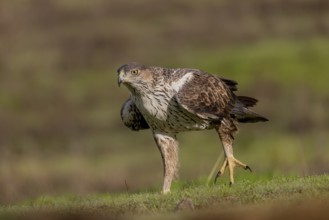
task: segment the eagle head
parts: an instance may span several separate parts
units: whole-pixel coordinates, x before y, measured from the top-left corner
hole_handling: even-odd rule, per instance
[[[117,70],[118,74],[118,81],[119,87],[122,83],[123,84],[130,90],[133,92],[134,91],[142,89],[148,86],[148,82],[151,82],[153,78],[153,74],[151,70],[145,66],[137,63],[130,63],[128,64],[123,65]]]

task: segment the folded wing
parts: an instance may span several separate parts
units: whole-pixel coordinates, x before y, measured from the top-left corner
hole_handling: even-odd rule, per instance
[[[195,71],[189,81],[184,84],[177,93],[175,97],[179,105],[183,108],[189,112],[198,116],[204,119],[220,120],[225,117],[229,117],[231,111],[234,107],[236,98],[232,91],[237,87],[235,87],[236,83],[234,81],[226,80],[229,84],[228,86],[225,81],[219,78],[201,71]],[[229,88],[232,87],[232,90]]]
[[[132,100],[129,98],[123,105],[121,109],[121,118],[125,126],[126,126],[132,130],[136,131],[150,128],[143,116],[140,112],[139,110]]]

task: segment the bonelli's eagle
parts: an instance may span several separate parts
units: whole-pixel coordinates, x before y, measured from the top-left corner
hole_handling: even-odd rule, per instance
[[[121,117],[125,125],[133,130],[151,129],[156,143],[160,151],[163,160],[164,172],[164,179],[162,191],[164,194],[170,192],[171,184],[177,173],[178,155],[178,142],[175,135],[180,132],[195,130],[206,130],[215,129],[219,136],[222,143],[225,155],[224,161],[217,174],[215,180],[224,173],[225,168],[228,167],[230,178],[230,184],[234,184],[234,167],[238,166],[251,171],[250,167],[236,159],[233,155],[233,135],[237,130],[238,121],[243,123],[250,122],[268,121],[266,118],[252,111],[250,108],[256,104],[257,100],[253,98],[244,96],[238,96],[234,93],[237,89],[237,84],[235,81],[221,78],[200,70],[183,68],[174,69],[141,65],[137,63],[132,63],[121,66],[118,70],[118,83],[126,86],[131,93],[130,97],[123,105],[121,111]]]

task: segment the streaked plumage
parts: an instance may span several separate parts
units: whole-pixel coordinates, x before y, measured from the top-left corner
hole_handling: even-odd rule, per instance
[[[157,145],[162,155],[164,166],[164,176],[163,193],[169,192],[171,183],[177,171],[178,155],[178,143],[176,138],[176,134],[184,131],[214,129],[218,132],[223,144],[225,155],[224,163],[217,176],[223,173],[227,165],[231,174],[230,179],[231,184],[233,184],[233,166],[239,165],[246,169],[250,169],[249,167],[234,158],[232,145],[234,132],[236,132],[238,122],[248,122],[267,121],[267,119],[253,112],[250,108],[256,104],[257,100],[253,98],[242,96],[237,96],[233,93],[237,90],[237,84],[235,81],[221,78],[196,69],[173,69],[157,67],[149,67],[135,63],[122,65],[118,70],[118,82],[123,84],[130,90],[131,94],[130,98],[125,102],[121,110],[121,117],[125,125],[133,130],[138,130],[151,128]]]

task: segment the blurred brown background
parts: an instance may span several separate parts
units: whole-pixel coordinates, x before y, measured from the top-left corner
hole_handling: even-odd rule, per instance
[[[70,0],[1,0],[0,8],[0,203],[5,204],[40,195],[66,193],[79,194],[127,191],[126,183],[130,192],[161,187],[162,169],[161,158],[149,131],[133,132],[123,126],[119,114],[121,105],[129,95],[127,88],[118,88],[116,69],[122,64],[135,61],[149,65],[198,68],[239,82],[239,94],[254,96],[260,100],[257,111],[268,117],[270,122],[242,126],[235,142],[235,156],[250,165],[255,172],[251,175],[238,170],[236,180],[256,178],[260,176],[321,174],[329,171],[329,151],[328,144],[329,118],[327,114],[329,106],[329,2],[325,0],[281,0],[221,1],[209,0],[159,1],[143,0],[139,1],[99,0],[92,1]],[[214,131],[185,133],[178,136],[181,144],[181,177],[182,181],[205,180],[222,149]]]

